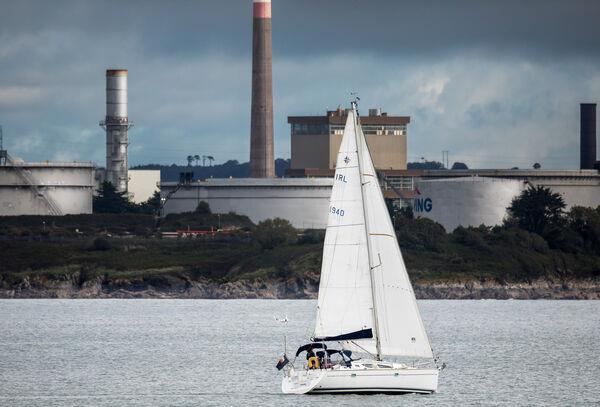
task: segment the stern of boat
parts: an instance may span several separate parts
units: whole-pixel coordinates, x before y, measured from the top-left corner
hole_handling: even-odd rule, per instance
[[[306,394],[313,390],[320,382],[323,378],[325,374],[325,370],[296,370],[292,368],[284,372],[284,377],[282,381],[282,392],[285,394]]]

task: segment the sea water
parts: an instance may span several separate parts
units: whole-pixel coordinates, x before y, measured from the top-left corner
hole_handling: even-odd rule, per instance
[[[440,373],[438,393],[431,395],[333,395],[293,396],[280,394],[281,374],[274,367],[277,357],[283,352],[284,336],[288,337],[288,353],[305,342],[311,333],[316,302],[304,300],[0,300],[0,406],[225,406],[248,405],[294,406],[303,405],[367,406],[488,405],[598,405],[600,401],[600,301],[420,301],[419,305],[433,347],[448,367]],[[289,322],[283,323],[276,320],[287,315]]]

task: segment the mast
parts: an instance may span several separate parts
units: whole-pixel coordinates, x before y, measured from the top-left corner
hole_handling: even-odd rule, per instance
[[[358,115],[357,102],[355,99],[351,104],[355,114],[354,119],[355,133],[355,137],[357,149],[358,163],[358,167],[360,176],[361,188],[361,194],[363,213],[365,225],[365,232],[367,244],[367,252],[369,271],[371,286],[372,307],[373,319],[373,334],[376,345],[376,360],[381,360],[381,347],[379,335],[379,324],[377,316],[374,280],[373,272],[374,268],[371,261],[371,253],[372,251],[369,236],[369,228],[364,196],[364,176],[362,166],[362,158],[359,151],[363,141],[358,134]],[[375,179],[374,174],[373,177]]]

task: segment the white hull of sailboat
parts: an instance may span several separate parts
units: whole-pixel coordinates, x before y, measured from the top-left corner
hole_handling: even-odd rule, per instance
[[[347,368],[349,369],[303,370],[290,370],[283,380],[282,385],[282,391],[287,394],[367,393],[421,393],[428,394],[433,393],[437,390],[438,380],[438,370],[434,368],[429,369],[417,368],[382,369],[361,369]]]

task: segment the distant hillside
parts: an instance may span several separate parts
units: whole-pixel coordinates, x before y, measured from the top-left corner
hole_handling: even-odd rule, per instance
[[[441,170],[446,168],[443,163],[436,161],[425,161],[423,162],[411,162],[407,163],[407,169],[433,170]],[[460,162],[455,162],[451,167],[452,170],[467,170],[468,166],[464,163]]]
[[[407,168],[410,169],[414,169],[435,170],[444,169],[444,165],[442,163],[435,161],[426,161],[424,162],[411,162],[407,163]]]
[[[193,172],[193,179],[196,180],[210,178],[227,178],[231,177],[236,178],[247,178],[249,175],[249,162],[240,163],[236,160],[230,160],[222,164],[210,166],[191,165],[191,166],[171,164],[172,165],[152,164],[138,165],[130,169],[157,169],[161,171],[161,181],[171,181],[175,182],[179,180],[181,172]],[[275,169],[277,177],[281,177],[285,175],[285,170],[290,167],[290,159],[275,159]]]

